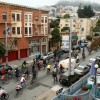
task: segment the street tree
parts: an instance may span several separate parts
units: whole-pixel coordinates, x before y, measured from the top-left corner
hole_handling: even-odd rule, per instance
[[[59,20],[52,20],[50,24],[50,28],[60,27],[59,26]]]
[[[0,60],[2,57],[6,52],[6,50],[3,44],[0,42]]]
[[[62,18],[70,18],[70,15],[69,14],[65,14],[65,16],[64,14]]]
[[[84,6],[84,8],[81,8],[81,3],[77,12],[80,19],[81,18],[89,18],[95,15],[95,14],[91,6],[92,5]]]
[[[51,33],[52,37],[52,42],[60,42],[62,38],[60,34],[59,28],[57,27],[55,27]]]
[[[70,30],[69,27],[63,27],[61,30],[61,32],[64,32],[68,30],[69,31]]]

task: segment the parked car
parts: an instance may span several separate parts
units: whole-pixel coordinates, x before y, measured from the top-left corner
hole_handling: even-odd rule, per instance
[[[63,53],[64,53],[62,49],[58,49],[60,50],[56,50],[52,53],[54,53],[54,56],[63,55]]]
[[[69,85],[68,72],[66,72],[60,76],[59,81],[62,85],[67,86]],[[75,73],[74,74],[74,70],[73,72],[71,71],[72,72],[70,76],[70,85],[74,83],[78,80],[79,80],[79,76]]]
[[[54,57],[54,53],[52,52],[47,52],[49,53],[44,53],[41,57],[40,59],[43,60],[44,59],[53,58]]]
[[[88,62],[87,61],[87,66],[91,67],[92,63],[97,60],[94,58],[90,58]]]
[[[3,68],[5,68],[7,73],[8,70],[12,70],[12,67],[8,65],[0,65],[0,75],[2,75],[1,71],[2,71]]]
[[[76,45],[72,47],[73,52],[74,50],[78,50],[80,52],[81,51],[80,46]]]
[[[73,70],[75,70],[75,74],[76,73],[80,76],[82,76],[89,72],[90,68],[87,66],[79,65]]]

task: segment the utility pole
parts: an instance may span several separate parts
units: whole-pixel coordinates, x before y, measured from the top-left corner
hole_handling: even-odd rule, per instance
[[[70,86],[70,82],[71,70],[71,53],[72,49],[71,51],[72,47],[72,16],[70,16],[70,39],[69,37],[70,41],[69,52],[69,62],[68,75],[69,78],[68,79],[69,83],[69,87]]]
[[[8,63],[8,33],[7,22],[5,22],[5,31],[6,43],[5,41],[6,47],[6,55],[5,53],[6,59],[6,66]]]

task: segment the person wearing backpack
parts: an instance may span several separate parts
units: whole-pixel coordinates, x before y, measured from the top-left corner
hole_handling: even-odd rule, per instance
[[[52,73],[54,81],[55,82],[53,83],[58,82],[57,74],[57,70],[55,66],[53,73]]]

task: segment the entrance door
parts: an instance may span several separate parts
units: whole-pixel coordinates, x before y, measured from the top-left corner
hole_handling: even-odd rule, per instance
[[[24,58],[27,57],[27,49],[21,49],[20,52],[20,58]]]

